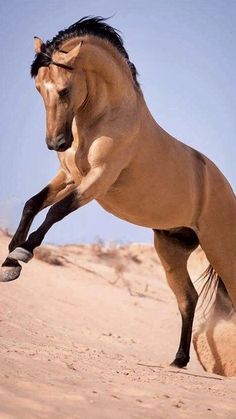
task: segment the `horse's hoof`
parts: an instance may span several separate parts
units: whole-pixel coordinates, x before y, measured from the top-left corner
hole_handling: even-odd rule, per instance
[[[178,368],[182,368],[186,367],[187,363],[188,365],[188,360],[185,358],[175,358],[175,359],[170,365],[170,366]]]
[[[7,282],[12,281],[18,278],[20,275],[22,267],[20,265],[15,267],[11,267],[5,266],[0,268],[0,282]]]
[[[15,260],[19,260],[25,263],[29,262],[33,257],[33,254],[27,250],[21,247],[18,247],[15,249],[10,253],[9,253],[8,257]]]

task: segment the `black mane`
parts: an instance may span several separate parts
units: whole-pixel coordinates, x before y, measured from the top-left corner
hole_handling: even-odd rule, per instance
[[[112,45],[116,47],[121,54],[126,60],[130,68],[134,80],[137,86],[138,85],[137,76],[137,71],[133,63],[129,61],[129,56],[127,52],[124,47],[123,41],[120,35],[117,30],[106,23],[105,22],[107,19],[100,17],[92,17],[86,16],[81,19],[66,29],[59,32],[53,39],[48,41],[42,44],[40,53],[36,54],[35,58],[31,66],[31,76],[34,77],[36,76],[40,67],[45,66],[49,66],[52,62],[52,53],[60,48],[61,44],[65,41],[78,36],[91,35],[96,36],[109,41]]]

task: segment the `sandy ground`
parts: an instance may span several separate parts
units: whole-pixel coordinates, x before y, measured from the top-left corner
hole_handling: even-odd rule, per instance
[[[180,319],[174,297],[165,282],[162,269],[152,248],[148,246],[135,245],[118,248],[98,245],[49,247],[38,254],[40,260],[35,259],[23,267],[23,273],[19,279],[11,283],[0,283],[0,419],[63,418],[99,419],[178,418],[236,418],[236,378],[226,378],[203,372],[192,347],[191,361],[187,369],[179,370],[171,368],[168,363],[173,360],[179,339]],[[191,269],[195,277],[202,270],[205,263],[203,256],[199,251],[191,260]],[[4,259],[9,238],[0,232],[0,260]]]

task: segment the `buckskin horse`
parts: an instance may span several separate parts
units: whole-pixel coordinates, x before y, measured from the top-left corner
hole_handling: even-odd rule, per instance
[[[46,111],[46,142],[49,149],[58,152],[60,168],[57,174],[43,190],[26,202],[18,228],[9,245],[9,254],[1,268],[0,281],[16,280],[22,270],[19,261],[27,262],[32,258],[34,249],[39,246],[50,228],[68,214],[95,199],[104,209],[120,218],[135,224],[153,229],[155,246],[165,271],[168,282],[176,297],[182,320],[182,326],[180,344],[173,365],[183,367],[188,364],[193,320],[198,295],[188,275],[187,262],[190,255],[200,243],[210,263],[208,281],[215,279],[236,308],[236,198],[228,182],[216,166],[204,155],[174,138],[158,125],[148,109],[138,82],[136,68],[130,61],[119,33],[100,17],[85,17],[45,43],[37,36],[34,41],[36,55],[31,67],[31,74],[35,81],[36,87],[43,99]],[[27,237],[32,222],[37,213],[48,206],[51,206],[42,225]]]

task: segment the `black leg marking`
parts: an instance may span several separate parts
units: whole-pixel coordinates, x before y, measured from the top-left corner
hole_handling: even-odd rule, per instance
[[[33,220],[35,216],[42,208],[48,196],[49,192],[49,188],[47,185],[43,190],[33,197],[28,200],[25,205],[23,210],[22,217],[16,232],[13,237],[9,245],[9,252],[11,252],[18,246],[25,241],[29,230]],[[16,260],[8,256],[3,263],[2,266],[3,269],[0,272],[0,281],[7,282],[15,279],[19,276],[21,271],[21,267],[20,263]]]
[[[43,205],[47,198],[50,190],[49,185],[40,192],[28,200],[25,205],[23,210],[21,219],[18,227],[9,245],[9,252],[11,252],[18,246],[25,241],[31,225],[35,216],[43,207]]]
[[[46,234],[51,227],[57,222],[61,220],[66,216],[72,212],[79,208],[79,201],[77,191],[73,191],[73,192],[50,208],[44,221],[41,225],[35,232],[31,233],[27,241],[21,245],[21,249],[22,248],[28,251],[33,254],[33,250],[41,244]]]
[[[194,316],[196,306],[198,298],[197,293],[187,296],[188,302],[187,307],[183,310],[180,306],[179,308],[182,320],[181,334],[179,347],[176,354],[175,359],[171,365],[181,368],[185,367],[188,363],[190,359],[190,348],[192,333],[192,327]]]

